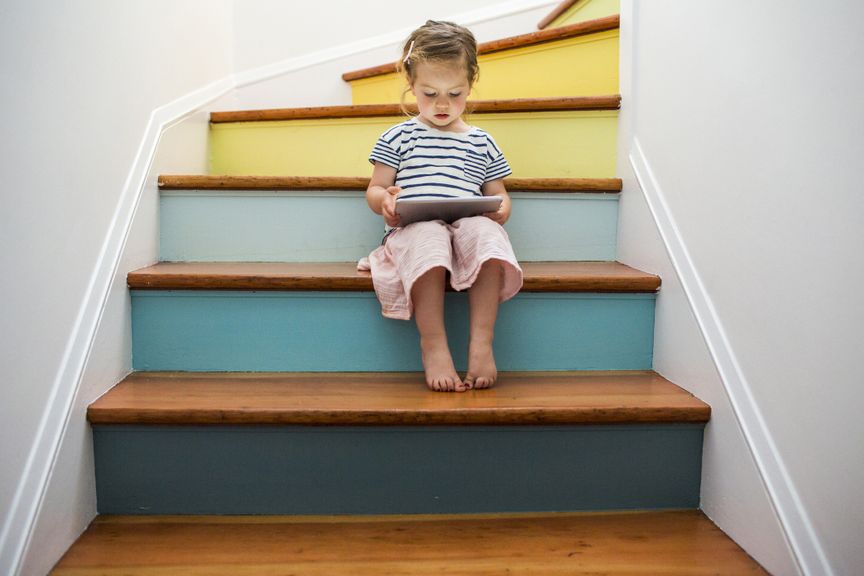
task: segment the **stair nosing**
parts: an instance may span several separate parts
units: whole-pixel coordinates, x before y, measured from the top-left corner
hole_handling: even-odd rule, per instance
[[[501,51],[556,41],[620,28],[620,15],[613,15],[557,28],[523,34],[478,44],[478,55],[483,55]],[[341,78],[347,82],[388,74],[396,72],[396,62],[384,64],[344,73]]]
[[[405,112],[399,103],[385,103],[291,108],[227,111],[215,111],[210,113],[210,124],[325,119],[405,116]],[[570,111],[575,110],[616,110],[620,108],[621,97],[618,93],[610,95],[527,98],[481,100],[468,101],[466,111],[467,115],[478,114]],[[413,115],[417,114],[416,104],[409,104],[405,108]]]
[[[160,190],[354,190],[360,192],[365,191],[370,181],[370,177],[335,177],[224,175],[171,175],[163,174],[158,177],[158,186]],[[622,180],[618,178],[504,178],[505,188],[511,191],[544,192],[562,192],[619,193],[622,188]]]
[[[331,263],[196,262],[162,262],[131,272],[127,275],[127,286],[133,290],[318,291],[373,291],[371,273],[357,270],[354,262]],[[524,275],[523,292],[570,293],[574,292],[603,293],[655,293],[662,283],[658,276],[641,272],[618,262],[561,262],[555,263],[523,262]],[[567,265],[572,269],[568,274]]]

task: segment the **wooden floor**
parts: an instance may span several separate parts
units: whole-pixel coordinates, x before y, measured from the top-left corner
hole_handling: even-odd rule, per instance
[[[296,575],[401,576],[497,574],[558,575],[569,574],[614,575],[720,574],[739,575],[767,573],[699,511],[586,513],[527,515],[304,517],[98,517],[51,573],[56,576],[115,575],[139,576],[186,575],[241,576]]]

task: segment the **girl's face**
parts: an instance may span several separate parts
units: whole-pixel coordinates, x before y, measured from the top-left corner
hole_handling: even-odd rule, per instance
[[[428,125],[444,131],[464,131],[468,126],[461,120],[470,90],[466,72],[463,66],[448,62],[421,62],[416,64],[414,84],[410,87],[417,101],[420,119]]]

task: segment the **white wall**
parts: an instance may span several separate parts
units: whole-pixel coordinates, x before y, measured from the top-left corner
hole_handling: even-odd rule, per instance
[[[390,33],[405,28],[413,29],[430,19],[443,19],[475,10],[510,5],[518,5],[518,2],[495,0],[438,0],[433,3],[406,2],[402,0],[374,0],[362,3],[351,0],[334,0],[326,2],[285,2],[281,0],[243,0],[237,4],[235,25],[236,29],[235,58],[237,71],[254,69],[299,55],[322,51],[338,46]],[[556,0],[548,0],[545,5],[553,5]]]
[[[399,57],[404,39],[428,19],[452,20],[470,27],[479,43],[504,37],[536,31],[536,25],[558,3],[553,0],[441,0],[433,5],[392,0],[378,0],[366,3],[343,0],[320,3],[308,3],[299,10],[296,4],[273,0],[243,0],[237,4],[235,52],[238,90],[218,103],[213,109],[226,110],[351,104],[350,86],[340,78],[342,73],[394,61]]]
[[[109,302],[104,299],[122,236],[117,236],[129,211],[118,210],[137,196],[147,164],[133,176],[136,161],[147,160],[146,137],[155,135],[151,113],[172,101],[230,75],[233,56],[233,4],[230,0],[39,2],[19,0],[0,6],[0,81],[3,109],[7,112],[0,144],[0,171],[4,176],[0,225],[3,312],[0,316],[0,362],[4,379],[0,399],[0,573],[12,574],[32,527],[37,533],[24,571],[42,575],[93,515],[92,462],[82,413],[85,403],[115,383],[131,366],[127,316],[124,312],[121,269]],[[107,304],[106,318],[76,399],[75,393],[102,304]],[[154,259],[152,216],[143,246],[133,252],[132,260]],[[32,525],[43,491],[47,491],[38,526]],[[148,185],[142,207],[153,200],[156,189]],[[65,419],[72,406],[68,428]]]
[[[637,2],[624,2],[633,15],[629,94],[623,94],[630,132],[622,135],[621,170],[626,182],[622,205],[620,258],[636,265],[663,269],[664,284],[657,308],[656,369],[711,402],[715,413],[706,437],[703,508],[753,555],[776,574],[795,573],[755,472],[757,464],[807,574],[857,574],[864,562],[859,536],[864,520],[862,437],[864,421],[857,413],[864,397],[857,361],[863,347],[864,304],[856,289],[864,280],[864,198],[855,168],[864,154],[864,112],[858,96],[864,89],[864,41],[857,26],[864,14],[859,3],[711,2],[660,0]],[[661,213],[661,230],[669,233],[682,275],[680,283],[659,247],[657,231],[644,224],[649,210],[625,158],[630,151],[644,176],[645,195]],[[693,325],[695,317],[704,325],[709,346],[704,348]],[[725,391],[706,354],[712,352],[725,382]],[[682,284],[686,284],[696,316],[689,311]],[[743,454],[745,436],[756,458]],[[736,405],[740,431],[731,410]]]
[[[85,418],[86,406],[131,370],[131,343],[126,273],[158,258],[158,195],[155,178],[161,173],[204,173],[206,168],[206,112],[178,121],[188,111],[213,108],[207,101],[221,96],[223,102],[254,102],[253,94],[265,94],[277,106],[295,105],[296,94],[305,93],[313,105],[348,100],[347,86],[339,78],[359,45],[364,46],[360,67],[375,64],[393,48],[375,34],[404,26],[404,33],[428,17],[447,17],[473,24],[479,40],[530,31],[555,1],[535,0],[443,0],[431,14],[427,5],[378,1],[374,25],[358,26],[357,22],[370,22],[369,4],[341,1],[309,5],[298,18],[295,2],[207,0],[52,3],[16,1],[0,6],[0,82],[3,108],[9,112],[0,147],[4,186],[0,191],[0,241],[3,271],[0,358],[5,379],[0,398],[0,511],[0,573],[44,574],[95,515],[92,439]],[[304,84],[275,92],[260,81],[274,71],[301,70],[314,82],[324,68],[306,70],[312,63],[333,66],[334,80],[310,96]],[[343,14],[337,22],[309,25],[335,13]],[[506,16],[487,23],[489,14]],[[248,89],[231,91],[238,81]]]

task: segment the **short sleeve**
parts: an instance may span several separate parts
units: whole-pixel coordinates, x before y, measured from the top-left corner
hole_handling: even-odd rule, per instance
[[[398,170],[400,166],[401,157],[398,151],[400,146],[402,133],[401,124],[388,130],[380,136],[373,148],[368,159],[370,163],[379,162]]]
[[[487,134],[487,161],[488,161],[484,183],[494,180],[500,179],[510,175],[512,171],[506,159],[497,144],[491,136]]]

